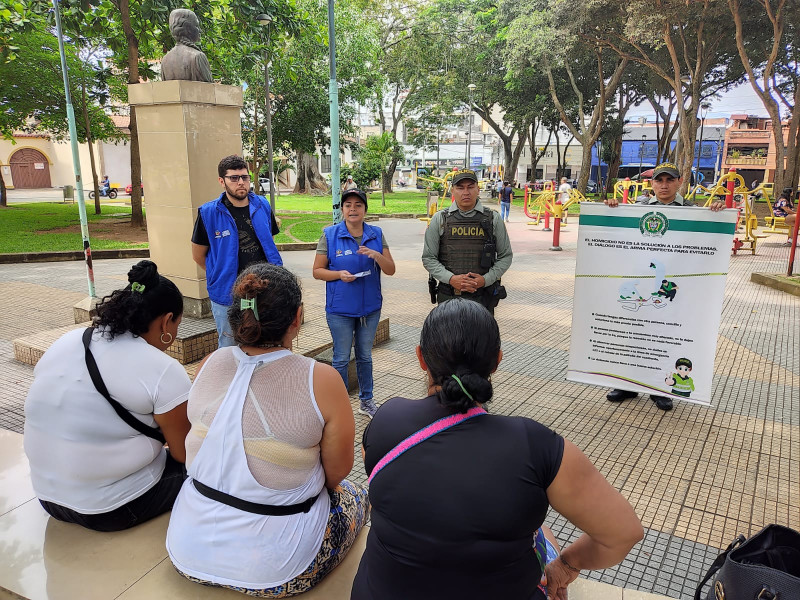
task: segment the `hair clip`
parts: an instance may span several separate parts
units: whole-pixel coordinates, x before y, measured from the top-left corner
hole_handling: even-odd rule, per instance
[[[255,319],[259,320],[258,310],[257,312],[256,298],[255,297],[251,299],[243,298],[240,301],[240,310],[244,311],[244,310],[248,309],[252,309]]]
[[[458,383],[458,384],[464,393],[470,400],[474,402],[475,401],[471,394],[466,390],[463,384],[460,379],[457,375],[454,374],[450,376]]]
[[[143,293],[145,290],[145,285],[141,284],[137,282],[132,282],[131,285],[131,291],[134,292]]]

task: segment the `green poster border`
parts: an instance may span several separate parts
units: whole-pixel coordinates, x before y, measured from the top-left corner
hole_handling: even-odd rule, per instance
[[[713,221],[699,221],[674,219],[669,218],[669,230],[691,232],[719,234],[734,234],[736,230],[736,223],[732,223]],[[621,217],[597,215],[591,215],[581,214],[579,217],[579,225],[607,227],[639,229],[640,217]]]

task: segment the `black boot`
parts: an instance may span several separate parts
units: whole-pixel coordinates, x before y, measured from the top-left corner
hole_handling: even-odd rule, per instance
[[[673,409],[673,402],[672,398],[662,396],[652,395],[650,397],[654,402],[658,408],[664,411],[669,411]]]
[[[613,402],[619,402],[636,397],[638,394],[632,391],[614,389],[607,394],[607,400]]]

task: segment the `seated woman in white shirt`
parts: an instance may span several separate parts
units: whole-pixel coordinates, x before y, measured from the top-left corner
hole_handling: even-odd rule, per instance
[[[342,479],[350,472],[354,459],[354,418],[347,391],[337,370],[291,351],[302,320],[301,290],[297,278],[284,267],[259,262],[242,271],[234,285],[229,321],[237,346],[219,348],[201,364],[189,397],[188,415],[192,426],[186,441],[188,475],[171,515],[166,548],[175,567],[184,577],[201,584],[225,587],[260,597],[287,597],[307,591],[328,574],[345,556],[369,516],[369,505],[365,488]]]
[[[186,414],[186,402],[191,383],[183,367],[164,352],[174,341],[183,311],[183,297],[173,282],[158,274],[155,264],[145,259],[128,271],[129,285],[108,295],[98,304],[94,330],[76,329],[60,337],[45,353],[34,368],[34,379],[25,403],[24,448],[29,460],[34,491],[46,511],[57,519],[100,531],[115,531],[129,528],[170,510],[184,480],[185,438],[190,426]],[[101,389],[119,404],[114,408]],[[99,385],[93,381],[91,359]]]

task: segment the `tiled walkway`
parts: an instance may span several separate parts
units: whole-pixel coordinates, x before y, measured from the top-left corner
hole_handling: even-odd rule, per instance
[[[762,240],[757,257],[746,254],[732,257],[718,343],[712,409],[679,402],[671,413],[664,413],[645,397],[615,405],[604,400],[606,390],[564,381],[569,343],[577,223],[572,223],[562,235],[563,252],[549,252],[549,235],[527,226],[516,211],[509,228],[515,253],[514,264],[503,281],[510,295],[497,309],[505,358],[494,378],[493,412],[533,417],[577,444],[616,487],[632,502],[646,529],[646,537],[619,567],[590,573],[588,577],[628,588],[664,594],[674,598],[691,598],[696,584],[714,557],[739,533],[751,534],[772,521],[800,528],[800,299],[750,282],[750,272],[784,270],[788,251],[780,245],[786,236]],[[33,369],[13,362],[11,340],[22,335],[71,323],[72,305],[86,295],[85,275],[81,263],[0,266],[0,427],[22,431],[22,406]],[[425,224],[415,221],[380,221],[398,265],[396,277],[384,278],[384,315],[390,318],[392,339],[374,351],[376,401],[396,395],[424,395],[423,377],[412,352],[430,306],[425,273],[419,260]],[[306,312],[323,309],[324,283],[311,279],[312,252],[284,253],[285,264],[303,277]],[[122,284],[131,261],[95,262],[98,293],[106,293]],[[562,543],[576,535],[572,527],[552,511],[548,520]],[[359,452],[352,478],[364,481]],[[366,419],[357,414],[357,447]]]

